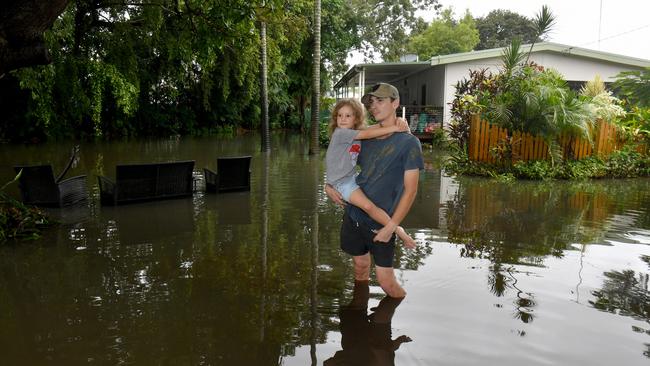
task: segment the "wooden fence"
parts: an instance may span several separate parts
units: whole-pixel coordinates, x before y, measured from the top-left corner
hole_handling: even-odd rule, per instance
[[[495,125],[490,125],[486,120],[481,120],[479,115],[473,115],[471,122],[469,141],[469,156],[471,160],[493,163],[499,163],[506,149],[511,149],[512,161],[545,160],[549,158],[548,146],[541,137],[517,131],[511,134],[506,129]],[[622,140],[617,135],[615,125],[602,121],[598,121],[593,138],[593,145],[584,139],[570,136],[566,134],[561,135],[559,141],[564,158],[581,159],[585,157],[594,155],[604,157],[623,146]]]

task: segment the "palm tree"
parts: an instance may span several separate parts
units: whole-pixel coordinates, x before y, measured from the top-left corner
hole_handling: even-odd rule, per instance
[[[547,5],[543,5],[541,10],[535,17],[533,21],[533,28],[535,32],[535,36],[531,45],[526,59],[526,63],[528,63],[531,54],[536,40],[540,39],[548,34],[551,30],[555,24],[555,17],[550,10]]]
[[[319,151],[319,143],[320,121],[319,113],[320,89],[320,41],[321,19],[321,0],[314,0],[314,13],[313,34],[314,38],[313,51],[312,90],[311,113],[311,123],[310,154],[317,154]]]
[[[262,116],[261,125],[261,151],[271,151],[270,140],[269,118],[268,107],[268,85],[267,81],[268,77],[267,52],[266,27],[266,23],[263,18],[260,22],[260,51],[261,55],[260,72],[260,96]],[[262,3],[262,9],[265,5],[264,1]]]

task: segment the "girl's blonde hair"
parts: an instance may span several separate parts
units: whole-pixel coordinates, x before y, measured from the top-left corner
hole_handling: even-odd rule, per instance
[[[341,99],[337,102],[332,111],[331,118],[328,127],[328,133],[330,137],[333,132],[337,127],[337,118],[339,110],[344,106],[348,106],[352,109],[354,117],[354,130],[365,128],[366,122],[366,113],[364,107],[359,100],[352,98],[347,98],[345,99]]]

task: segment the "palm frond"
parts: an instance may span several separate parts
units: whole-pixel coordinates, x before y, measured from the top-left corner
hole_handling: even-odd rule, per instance
[[[514,69],[520,65],[524,58],[524,54],[520,52],[521,46],[521,40],[518,38],[513,38],[509,46],[504,49],[502,53],[502,58],[503,66],[507,74],[511,74]]]
[[[548,147],[548,152],[549,156],[551,159],[551,166],[555,166],[555,161],[561,161],[563,158],[563,150],[557,139],[548,139],[547,138],[546,143]]]
[[[535,34],[536,36],[531,44],[528,54],[526,58],[526,64],[530,58],[530,54],[532,53],[533,47],[537,39],[544,39],[551,30],[555,24],[556,19],[550,10],[547,5],[543,5],[539,13],[538,12],[533,20]]]
[[[544,37],[547,33],[551,31],[551,30],[555,24],[556,20],[555,16],[552,13],[547,5],[543,5],[539,13],[537,13],[534,19],[535,30],[538,38]]]

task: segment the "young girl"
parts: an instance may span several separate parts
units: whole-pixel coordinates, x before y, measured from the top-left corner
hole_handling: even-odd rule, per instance
[[[358,140],[375,138],[394,133],[408,131],[408,126],[403,119],[398,119],[398,125],[384,127],[380,125],[375,125],[365,128],[365,110],[362,104],[356,99],[342,99],[334,106],[329,126],[330,141],[326,155],[326,163],[327,183],[333,186],[342,196],[344,200],[362,209],[374,220],[384,226],[390,221],[390,216],[382,209],[369,200],[356,183],[356,162],[361,146]],[[403,241],[406,247],[412,249],[416,246],[415,240],[407,234],[402,227],[398,226],[395,232]]]

